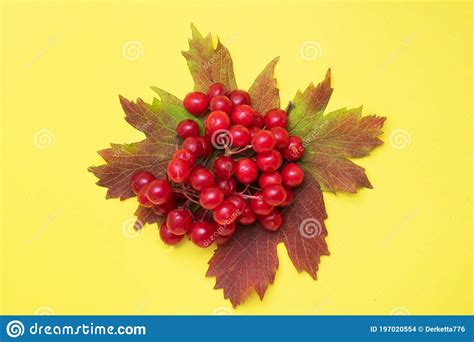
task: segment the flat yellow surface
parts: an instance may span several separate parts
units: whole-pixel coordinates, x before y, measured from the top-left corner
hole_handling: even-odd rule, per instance
[[[247,314],[472,314],[472,162],[472,11],[470,3],[329,3],[285,1],[273,2],[90,2],[2,2],[2,93],[1,280],[1,314],[55,313],[60,314],[201,314],[224,313]],[[156,226],[148,226],[136,237],[127,230],[137,202],[104,199],[106,190],[95,185],[96,178],[85,169],[103,162],[94,151],[107,147],[109,142],[132,142],[142,138],[141,134],[125,123],[117,95],[152,100],[151,85],[159,86],[181,97],[193,87],[181,50],[187,49],[191,21],[203,32],[217,33],[232,52],[238,83],[244,89],[273,57],[282,56],[277,71],[283,104],[311,81],[320,82],[328,67],[332,68],[335,92],[327,110],[364,105],[364,112],[388,116],[383,140],[387,143],[361,162],[375,188],[353,195],[325,194],[331,256],[322,258],[317,281],[295,271],[283,246],[279,246],[280,268],[262,303],[255,294],[235,311],[223,297],[222,291],[213,290],[214,279],[204,277],[212,250],[199,250],[187,242],[176,248],[165,247],[159,239]]]

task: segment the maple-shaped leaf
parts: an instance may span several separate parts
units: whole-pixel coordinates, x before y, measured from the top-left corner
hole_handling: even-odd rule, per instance
[[[192,39],[189,39],[189,51],[183,51],[182,53],[186,60],[194,81],[194,90],[206,93],[210,85],[218,82],[223,83],[227,90],[231,91],[237,88],[236,82],[233,69],[233,63],[229,52],[218,39],[216,48],[213,47],[212,37],[210,33],[204,38],[194,25],[191,25],[192,33]]]
[[[276,65],[279,60],[279,57],[275,57],[264,69],[255,80],[249,89],[249,93],[251,98],[251,104],[254,110],[255,110],[263,115],[268,111],[274,108],[279,108],[280,106],[279,90],[277,87],[277,82],[273,75],[274,75],[274,70]]]

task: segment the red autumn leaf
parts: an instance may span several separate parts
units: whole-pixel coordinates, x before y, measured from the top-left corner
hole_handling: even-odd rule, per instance
[[[254,110],[255,110],[263,115],[271,109],[280,107],[279,89],[277,87],[277,82],[273,75],[276,64],[279,60],[278,56],[271,61],[259,75],[253,83],[249,89],[249,93],[251,98],[251,104]]]

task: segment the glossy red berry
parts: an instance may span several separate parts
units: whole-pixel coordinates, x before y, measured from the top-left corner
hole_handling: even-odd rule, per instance
[[[227,225],[232,223],[238,218],[239,214],[238,210],[234,204],[228,201],[223,201],[223,202],[213,209],[213,217],[215,222],[222,225]]]
[[[279,184],[279,186],[282,182],[282,177],[280,173],[278,172],[271,172],[269,173],[263,173],[260,175],[258,180],[260,188],[262,188],[262,189],[268,185],[275,184]]]
[[[283,222],[283,218],[281,213],[278,210],[274,209],[269,214],[260,216],[258,218],[260,225],[269,231],[277,231],[281,226]]]
[[[263,115],[257,112],[254,112],[254,120],[252,124],[253,127],[256,127],[262,129],[264,126],[264,119]]]
[[[201,157],[206,158],[210,156],[212,154],[213,150],[213,148],[211,142],[205,137],[200,137],[198,138],[201,143],[202,148],[201,150],[201,154],[198,156]]]
[[[231,145],[235,147],[243,147],[249,145],[251,141],[251,136],[250,132],[247,127],[246,127],[242,125],[235,125],[230,128],[229,132]]]
[[[241,90],[235,90],[230,93],[229,97],[232,102],[234,106],[243,105],[249,105],[250,103],[250,96],[247,91]]]
[[[209,106],[209,101],[206,94],[199,92],[192,92],[187,94],[183,101],[184,106],[187,111],[197,117],[203,115],[207,110]]]
[[[302,156],[304,152],[304,146],[303,142],[300,137],[295,136],[291,136],[289,139],[289,143],[286,148],[283,149],[283,155],[286,159],[291,161],[295,161],[299,160]]]
[[[230,115],[232,111],[233,105],[231,101],[227,96],[219,95],[220,96],[216,96],[211,100],[210,105],[210,110],[213,111],[217,111],[219,110],[224,112],[229,115]]]
[[[182,139],[186,139],[188,137],[192,137],[199,136],[199,127],[198,125],[195,121],[188,119],[182,121],[178,124],[176,129],[177,133]]]
[[[285,128],[276,126],[278,127],[272,127],[270,131],[272,132],[275,137],[276,141],[276,149],[282,149],[288,146],[290,137],[288,132]]]
[[[261,130],[254,135],[251,141],[254,151],[258,153],[262,153],[271,151],[275,147],[276,143],[276,141],[275,137],[270,131],[266,130]]]
[[[252,108],[250,106],[246,105],[239,105],[235,107],[234,107],[232,111],[231,118],[233,124],[236,125],[242,125],[248,127],[249,127],[253,124],[254,120],[254,112]]]
[[[304,173],[303,171],[297,164],[293,163],[289,163],[281,170],[282,180],[282,184],[284,185],[292,188],[297,187],[303,183],[304,179]]]
[[[247,225],[254,223],[257,219],[257,216],[250,207],[249,203],[246,203],[246,205],[241,215],[240,216],[238,221],[240,224]]]
[[[176,202],[174,197],[173,196],[170,200],[162,204],[158,205],[154,205],[152,208],[155,213],[160,216],[166,216],[171,210],[176,209]]]
[[[197,156],[198,157],[202,155],[203,153],[203,146],[201,141],[199,137],[189,137],[184,140],[182,144],[182,148],[187,150],[191,152]]]
[[[161,225],[159,232],[160,237],[163,242],[168,245],[174,245],[178,243],[183,239],[184,235],[176,235],[171,232],[166,223],[166,221],[164,221]]]
[[[221,179],[227,179],[231,177],[234,173],[236,168],[236,163],[231,157],[227,156],[221,156],[217,158],[216,158],[213,164],[213,169],[216,176]]]
[[[256,158],[256,162],[259,169],[264,172],[273,172],[277,170],[282,164],[283,158],[282,159],[281,153],[276,150],[270,150],[272,151],[257,154]]]
[[[251,138],[253,138],[256,133],[262,130],[260,129],[262,128],[260,128],[253,126],[249,128],[249,131],[251,135]]]
[[[154,175],[152,173],[144,171],[142,171],[134,174],[131,180],[130,186],[131,186],[132,191],[136,194],[138,194],[141,189],[149,184],[154,180],[156,179]]]
[[[249,158],[243,158],[238,161],[235,173],[235,175],[238,181],[245,184],[251,183],[257,179],[258,175],[258,168],[256,162]]]
[[[264,201],[263,196],[261,192],[257,192],[253,195],[255,196],[250,201],[250,207],[255,214],[260,215],[267,215],[272,211],[273,207],[273,206]]]
[[[148,198],[146,195],[147,190],[149,186],[149,185],[146,186],[141,188],[139,192],[138,191],[137,199],[140,205],[146,208],[150,208],[154,205],[153,204]]]
[[[186,209],[174,209],[169,212],[167,216],[166,223],[171,232],[176,235],[183,235],[190,231],[193,220],[192,219],[192,215],[190,211]]]
[[[218,110],[219,111],[214,111],[209,114],[206,120],[206,127],[208,134],[212,134],[211,135],[215,132],[219,130],[228,130],[231,124],[231,121],[229,117],[224,111]]]
[[[217,182],[218,187],[222,190],[225,196],[227,196],[232,194],[235,192],[237,185],[236,179],[233,177],[232,177],[228,179],[218,179]]]
[[[226,200],[232,203],[236,206],[237,210],[240,214],[239,215],[243,212],[246,206],[246,201],[241,196],[237,194],[234,194],[227,197]]]
[[[286,197],[285,201],[281,204],[280,203],[280,207],[285,207],[291,204],[292,203],[294,198],[294,194],[291,188],[287,187],[284,187],[286,192]]]
[[[280,109],[272,109],[265,114],[264,118],[264,122],[267,129],[270,129],[274,127],[281,127],[285,128],[287,126],[288,122],[288,117],[285,111],[284,111]]]
[[[186,162],[190,165],[194,165],[194,162],[195,164],[197,158],[195,154],[190,151],[186,149],[179,149],[178,151],[177,149],[173,155],[173,159],[181,159]]]
[[[215,178],[211,171],[203,167],[196,167],[191,173],[189,180],[190,183],[193,188],[198,191],[201,191],[209,187],[214,185],[214,182]]]
[[[212,186],[207,188],[200,193],[200,199],[199,201],[202,207],[206,209],[213,209],[223,202],[224,198],[224,193],[220,188],[216,186]]]
[[[197,221],[192,224],[191,230],[190,237],[194,244],[202,248],[206,248],[210,246],[214,242],[218,235],[217,230],[215,224],[205,221]]]
[[[173,159],[168,163],[167,170],[167,175],[169,179],[176,183],[181,183],[187,180],[188,179],[190,174],[191,168],[190,164],[185,161],[181,159]]]
[[[161,180],[157,179],[149,184],[146,190],[146,197],[154,204],[162,204],[170,201],[173,195],[173,190],[169,182],[165,180]]]
[[[232,223],[225,225],[220,224],[216,224],[217,229],[217,233],[222,236],[230,236],[235,232],[237,225],[236,227],[236,222],[232,222]]]
[[[267,203],[273,206],[278,206],[284,203],[286,199],[287,193],[283,186],[282,185],[274,184],[270,184],[272,185],[267,185],[263,190],[262,192],[263,200]]]
[[[222,83],[213,83],[208,89],[207,95],[210,102],[214,97],[224,95],[226,91],[225,89],[225,85]]]

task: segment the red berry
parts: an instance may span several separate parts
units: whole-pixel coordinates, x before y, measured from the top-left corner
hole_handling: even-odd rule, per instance
[[[257,179],[258,175],[258,168],[256,162],[249,158],[243,158],[238,161],[237,164],[235,175],[239,182],[246,184],[251,183]]]
[[[231,177],[234,173],[236,168],[236,163],[231,157],[225,156],[221,156],[217,158],[216,158],[213,164],[213,168],[214,172],[218,178],[223,179],[227,179]]]
[[[254,112],[252,108],[250,106],[246,105],[238,105],[232,110],[231,119],[233,124],[238,125],[242,125],[247,127],[251,126],[254,121]]]
[[[155,213],[160,216],[164,216],[168,214],[171,210],[176,209],[176,202],[173,196],[170,200],[160,205],[154,205],[152,208]]]
[[[283,218],[281,213],[277,210],[275,209],[272,211],[267,215],[259,216],[259,223],[267,230],[272,232],[278,230],[281,226],[283,222]]]
[[[183,101],[184,106],[187,111],[195,116],[199,117],[207,111],[209,105],[209,101],[206,94],[199,92],[192,92],[187,94]]]
[[[260,128],[253,126],[249,128],[249,131],[251,135],[251,138],[253,138],[256,133],[262,130],[260,129],[262,128]]]
[[[218,235],[215,241],[218,246],[221,246],[226,244],[231,240],[231,236],[226,236]]]
[[[254,134],[252,141],[252,145],[255,152],[259,153],[268,152],[275,148],[276,142],[275,136],[269,131],[267,130],[262,130]]]
[[[259,169],[264,172],[272,172],[277,170],[282,164],[283,159],[281,155],[281,153],[276,150],[272,150],[270,151],[265,153],[261,153],[257,154],[256,158],[256,162]]]
[[[281,152],[283,152],[283,156],[288,160],[293,161],[299,160],[302,156],[304,152],[304,146],[303,142],[300,137],[295,136],[291,136],[289,139],[289,143],[286,148]]]
[[[276,108],[269,111],[265,114],[264,118],[264,122],[267,129],[270,129],[274,127],[286,127],[288,123],[288,117],[285,111]]]
[[[211,101],[214,97],[222,95],[226,94],[225,93],[225,87],[223,83],[213,83],[208,89],[207,95],[209,100]]]
[[[195,154],[190,151],[186,149],[179,149],[178,151],[177,149],[173,155],[173,159],[180,159],[186,162],[190,165],[194,165],[194,162],[195,164],[197,158]]]
[[[247,127],[246,127],[242,125],[235,125],[231,127],[229,131],[231,145],[235,147],[243,147],[249,145],[251,140],[251,135]]]
[[[267,185],[263,190],[262,192],[263,200],[267,203],[273,206],[278,206],[284,203],[286,199],[287,193],[283,186],[282,185],[274,184],[270,184],[272,185]]]
[[[228,130],[231,124],[231,122],[229,116],[223,111],[217,110],[219,111],[214,111],[209,114],[206,120],[206,128],[208,133],[212,135],[215,132],[219,130]]]
[[[244,210],[246,206],[246,201],[240,196],[236,194],[235,194],[228,196],[226,199],[226,201],[228,201],[234,204],[236,207],[239,213],[243,213]]]
[[[222,225],[227,225],[232,223],[238,218],[239,214],[237,209],[235,205],[232,203],[228,201],[223,201],[223,202],[213,209],[213,217],[215,222]]]
[[[206,158],[210,156],[212,154],[213,150],[213,148],[211,142],[205,137],[199,137],[198,139],[200,140],[202,148],[201,153],[199,156],[200,157]]]
[[[173,194],[173,190],[170,184],[165,180],[158,179],[151,182],[148,186],[146,190],[146,195],[149,200],[154,204],[162,204],[168,202],[172,198]]]
[[[304,179],[304,173],[303,171],[297,164],[293,163],[289,163],[281,170],[282,180],[282,184],[286,186],[294,188],[295,187],[297,187],[303,183]]]
[[[176,129],[177,133],[182,139],[187,139],[185,138],[189,137],[199,136],[199,127],[198,125],[195,121],[188,119],[182,121],[178,124]]]
[[[249,105],[250,103],[250,96],[247,91],[241,90],[235,90],[231,92],[229,97],[232,102],[234,106],[243,105]]]
[[[285,201],[281,204],[280,205],[281,207],[285,207],[291,204],[293,200],[294,196],[294,195],[293,191],[289,188],[288,187],[284,187],[287,195]]]
[[[197,221],[192,224],[191,230],[190,237],[194,244],[202,248],[206,248],[210,246],[214,242],[218,235],[216,230],[216,226],[210,222],[204,221]]]
[[[255,127],[262,129],[264,126],[264,118],[261,113],[255,112],[254,113],[254,120],[252,124],[254,128]]]
[[[189,137],[184,140],[182,144],[182,148],[187,150],[191,152],[197,156],[201,156],[203,153],[203,146],[201,141],[199,137]]]
[[[190,183],[193,188],[198,191],[201,191],[213,185],[214,185],[214,175],[207,169],[203,167],[196,167],[191,173],[189,180]]]
[[[130,186],[131,186],[132,191],[136,194],[138,194],[141,189],[149,184],[154,180],[156,179],[154,175],[152,173],[144,171],[142,171],[134,174],[131,180]]]
[[[163,242],[168,245],[174,245],[180,242],[184,236],[185,235],[176,235],[171,232],[166,223],[166,221],[164,221],[161,225],[159,232],[160,237]]]
[[[264,201],[263,196],[261,192],[257,192],[253,195],[256,196],[250,200],[250,207],[255,214],[260,215],[267,215],[273,210],[273,206]]]
[[[263,173],[260,175],[258,180],[260,188],[262,188],[262,189],[268,185],[275,184],[279,184],[279,186],[282,182],[282,177],[280,173],[278,172],[272,172],[270,173]]]
[[[289,139],[290,139],[288,131],[284,128],[282,127],[272,127],[270,131],[272,132],[275,137],[276,141],[276,149],[281,149],[286,147],[289,143]]]
[[[190,231],[193,220],[192,219],[192,215],[190,211],[186,209],[174,209],[169,212],[167,216],[166,223],[172,233],[176,235],[183,235]]]
[[[223,202],[224,198],[224,194],[222,190],[218,187],[214,186],[207,188],[201,192],[200,197],[200,201],[199,201],[202,207],[206,209],[213,209]]]
[[[218,179],[217,184],[219,188],[223,191],[224,195],[230,195],[234,193],[236,189],[237,184],[236,183],[236,179],[233,177],[232,177],[228,179]]]
[[[185,161],[181,159],[173,159],[168,163],[167,170],[167,175],[169,179],[176,183],[181,183],[187,180],[190,174],[191,169],[190,164],[189,164]]]
[[[224,112],[229,115],[230,115],[232,111],[233,105],[231,101],[227,96],[219,95],[220,96],[216,96],[211,100],[210,105],[210,110],[213,111],[217,111],[219,110]]]
[[[149,186],[150,185],[143,187],[142,187],[138,193],[137,198],[138,201],[140,205],[146,208],[150,208],[154,205],[153,204],[148,198],[146,195],[146,192]]]
[[[244,225],[248,225],[253,223],[257,220],[257,216],[250,207],[248,203],[247,203],[239,219],[239,223]]]
[[[217,233],[222,236],[230,236],[235,232],[236,228],[236,223],[234,222],[231,223],[226,225],[217,224]]]

